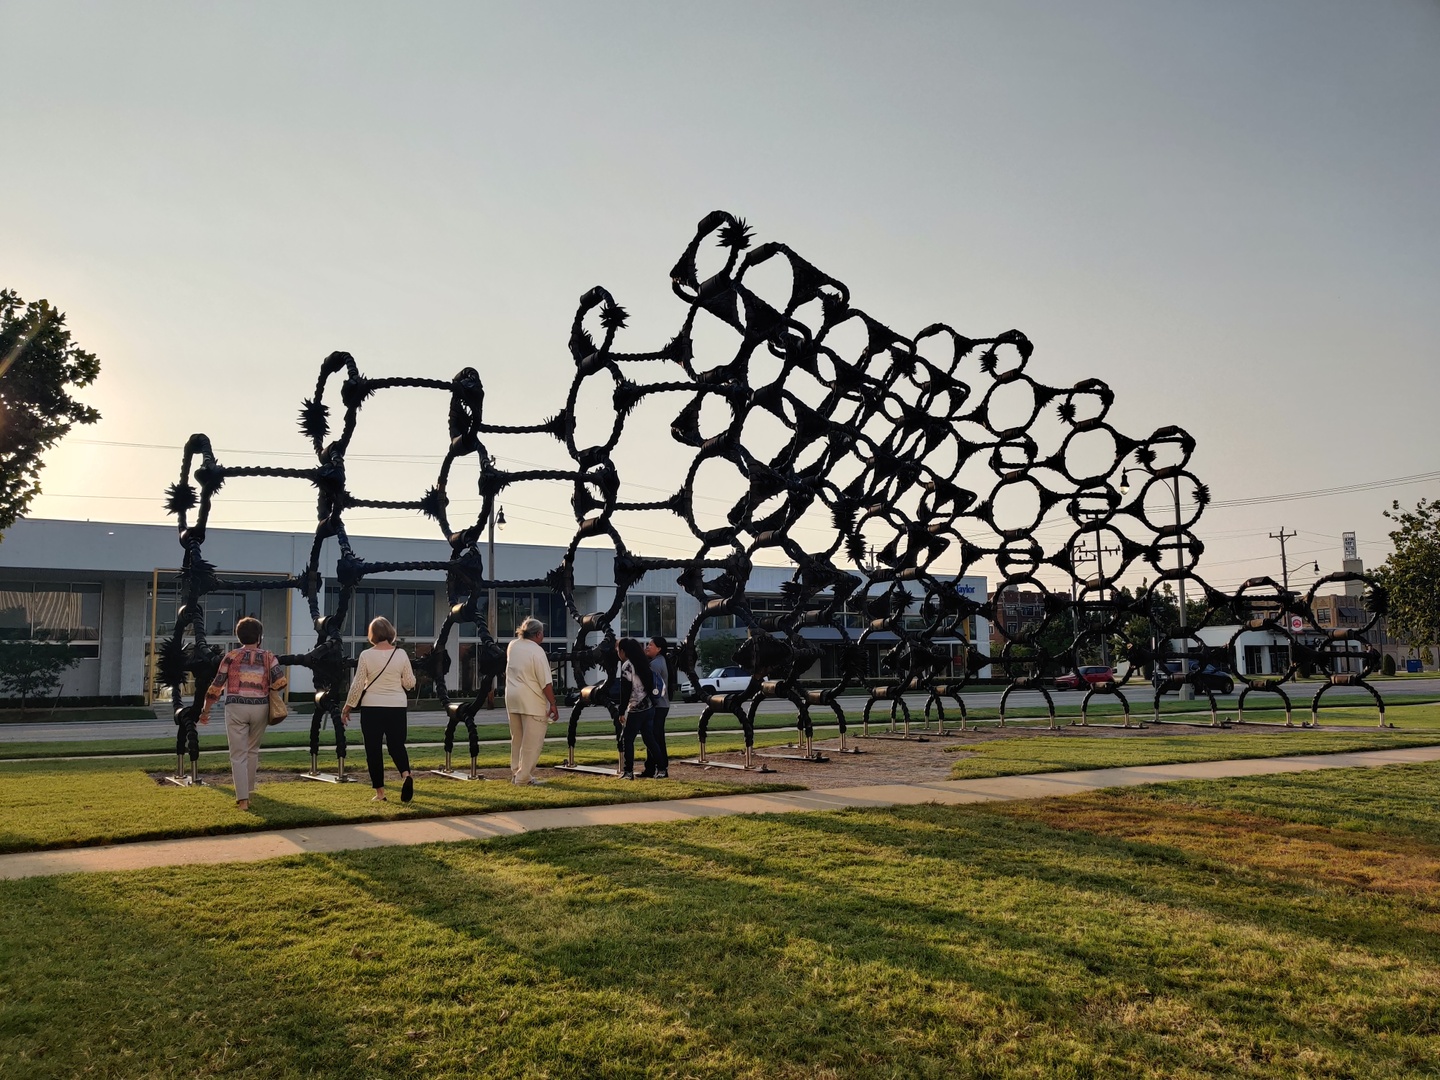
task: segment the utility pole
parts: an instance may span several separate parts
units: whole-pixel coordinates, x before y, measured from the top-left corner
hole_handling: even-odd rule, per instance
[[[1288,594],[1288,564],[1285,544],[1287,540],[1297,535],[1296,531],[1291,531],[1287,534],[1283,525],[1279,533],[1270,533],[1269,538],[1278,540],[1281,548],[1282,568],[1282,586]]]
[[[1189,677],[1188,643],[1188,623],[1185,592],[1185,579],[1186,575],[1185,556],[1186,545],[1183,541],[1183,530],[1180,498],[1179,477],[1174,475],[1169,482],[1173,492],[1176,530],[1175,536],[1178,600],[1178,618],[1180,649],[1180,662],[1182,673]],[[1178,690],[1180,701],[1194,700],[1194,687],[1187,681]],[[1123,496],[1129,492],[1128,469],[1121,469],[1120,491]]]
[[[1077,564],[1093,559],[1097,565],[1097,579],[1100,591],[1100,601],[1103,605],[1105,599],[1105,580],[1103,572],[1103,554],[1117,555],[1123,553],[1120,547],[1108,547],[1104,545],[1097,528],[1096,535],[1096,546],[1093,551],[1082,545],[1077,545],[1072,555],[1072,563]],[[1108,635],[1101,633],[1101,663],[1109,667]]]

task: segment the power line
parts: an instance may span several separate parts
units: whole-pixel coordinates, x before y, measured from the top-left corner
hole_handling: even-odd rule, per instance
[[[1312,490],[1227,500],[1216,500],[1210,503],[1209,507],[1235,507],[1265,504],[1284,501],[1292,501],[1358,492],[1368,490],[1440,480],[1440,470],[1421,474]]]
[[[1440,470],[1418,474],[1342,485],[1326,488],[1210,501],[1206,508],[1228,508],[1316,498],[1440,480]],[[400,464],[437,463],[443,460],[443,454],[369,454],[351,453],[348,459]],[[66,441],[72,443],[125,448],[163,450],[177,452],[183,448],[179,445],[91,439],[73,437]],[[257,450],[217,447],[214,452],[259,456],[295,457],[313,460],[313,452]],[[538,463],[502,456],[501,460],[531,468],[549,467]],[[625,486],[658,491],[663,489],[627,481]]]

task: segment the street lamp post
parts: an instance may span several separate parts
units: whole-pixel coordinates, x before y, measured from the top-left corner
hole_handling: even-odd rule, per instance
[[[487,629],[491,638],[495,640],[497,633],[497,593],[494,586],[497,576],[495,570],[495,530],[497,525],[502,528],[506,523],[503,507],[499,507],[498,513],[491,513],[488,525],[488,541],[487,570],[491,585],[488,592],[487,613]]]
[[[1173,490],[1176,525],[1177,568],[1180,572],[1177,585],[1182,672],[1188,676],[1188,618],[1184,579],[1184,559],[1179,530],[1181,521],[1179,485],[1178,476],[1173,478]],[[1190,701],[1194,700],[1194,687],[1187,681],[1178,690],[1179,700]]]

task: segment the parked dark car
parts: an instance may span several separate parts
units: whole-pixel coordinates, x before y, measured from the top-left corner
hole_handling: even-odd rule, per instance
[[[1198,668],[1198,674],[1194,676],[1193,683],[1198,689],[1227,694],[1234,692],[1234,679],[1229,673],[1210,664]],[[1152,680],[1152,685],[1158,690],[1163,685],[1167,674],[1178,674],[1182,669],[1180,661],[1167,661],[1158,666]],[[1195,673],[1199,662],[1192,660],[1187,662],[1190,673]]]
[[[1057,690],[1076,690],[1087,689],[1092,686],[1106,684],[1115,681],[1115,673],[1112,667],[1104,666],[1082,666],[1078,672],[1069,672],[1056,678],[1055,685]]]

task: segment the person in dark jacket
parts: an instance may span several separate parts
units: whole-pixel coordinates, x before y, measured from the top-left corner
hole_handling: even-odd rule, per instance
[[[654,749],[651,728],[654,714],[652,677],[649,662],[639,641],[626,636],[617,642],[617,649],[621,658],[618,675],[624,703],[619,748],[623,758],[622,779],[634,780],[634,743],[638,734],[646,746],[647,762],[658,762],[658,752]]]
[[[670,675],[667,658],[668,644],[663,636],[655,635],[646,640],[643,649],[649,663],[656,691],[654,698],[654,712],[650,727],[651,739],[647,744],[647,757],[642,776],[663,779],[668,778],[668,750],[665,734],[665,725],[671,703],[669,695]],[[654,748],[654,754],[650,754],[650,747]]]

